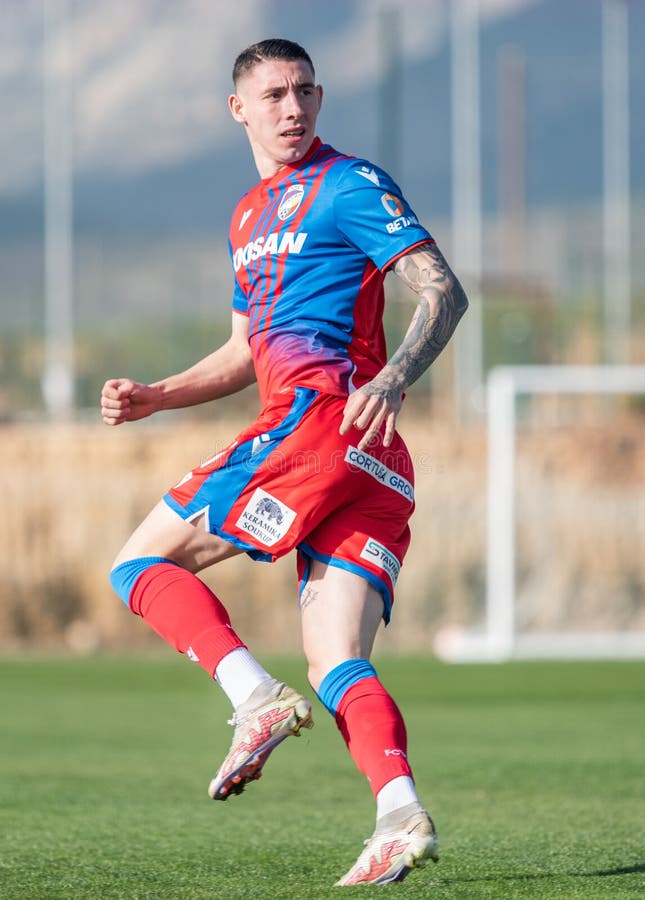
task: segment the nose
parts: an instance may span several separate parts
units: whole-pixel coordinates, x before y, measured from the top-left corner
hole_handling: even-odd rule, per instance
[[[300,97],[297,91],[291,89],[286,96],[286,110],[288,118],[297,118],[303,113],[303,105]]]

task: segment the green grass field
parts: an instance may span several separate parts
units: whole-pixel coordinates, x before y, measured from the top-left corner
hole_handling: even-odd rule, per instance
[[[315,701],[315,729],[287,742],[271,757],[262,780],[226,803],[210,802],[205,790],[231,739],[228,702],[197,667],[172,654],[154,659],[27,660],[0,662],[2,733],[0,752],[0,898],[323,898],[383,891],[386,896],[445,898],[614,898],[645,897],[645,663],[546,663],[451,667],[420,658],[382,658],[375,664],[406,716],[419,792],[438,824],[442,855],[440,864],[413,873],[403,884],[376,888],[334,889],[332,884],[353,863],[373,825],[373,800],[325,710]],[[304,665],[301,661],[264,660],[277,675],[304,689]]]

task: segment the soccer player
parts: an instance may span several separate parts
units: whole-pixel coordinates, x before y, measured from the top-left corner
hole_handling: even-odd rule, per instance
[[[376,828],[366,847],[338,885],[394,882],[439,854],[435,827],[417,796],[407,753],[407,735],[402,715],[369,660],[379,623],[390,619],[395,582],[410,540],[408,521],[415,505],[411,458],[395,427],[404,392],[431,365],[448,341],[467,305],[465,294],[427,230],[420,223],[390,175],[368,162],[341,154],[315,136],[323,92],[308,53],[294,42],[275,38],[254,44],[239,54],[233,69],[234,92],[228,102],[233,119],[244,127],[261,181],[238,203],[231,220],[229,244],[235,279],[230,340],[189,369],[149,385],[122,378],[107,380],[102,391],[102,418],[109,426],[137,420],[164,409],[186,407],[233,394],[257,380],[263,407],[260,417],[223,450],[181,479],[143,521],[118,555],[110,579],[121,599],[174,647],[204,668],[222,687],[234,707],[234,736],[230,751],[208,787],[211,798],[223,801],[259,776],[271,752],[283,739],[313,725],[310,701],[271,676],[253,656],[232,627],[226,608],[195,573],[241,551],[257,560],[272,561],[296,548],[303,644],[311,686],[334,719],[359,770],[366,775],[376,800]],[[416,293],[419,301],[403,341],[388,360],[382,326],[384,277],[390,269]]]

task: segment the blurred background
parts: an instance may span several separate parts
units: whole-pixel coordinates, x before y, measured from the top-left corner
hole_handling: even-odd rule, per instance
[[[307,47],[326,92],[318,130],[322,138],[344,152],[368,158],[391,172],[466,286],[472,304],[457,336],[431,371],[411,390],[400,423],[418,466],[413,545],[400,579],[395,620],[382,639],[384,649],[447,651],[456,635],[491,625],[488,545],[495,522],[491,508],[486,379],[496,366],[619,366],[626,384],[608,395],[594,389],[523,391],[510,427],[515,438],[512,534],[506,537],[513,576],[513,630],[519,634],[561,635],[632,635],[631,652],[645,655],[640,639],[645,632],[645,460],[643,387],[645,268],[645,3],[633,0],[329,0],[323,5],[295,0],[185,1],[0,0],[0,154],[0,452],[4,514],[1,521],[0,646],[6,651],[158,647],[158,640],[115,599],[107,579],[111,561],[126,537],[169,485],[231,438],[258,408],[253,388],[234,399],[116,429],[102,427],[96,403],[104,380],[120,375],[148,382],[188,366],[227,339],[233,283],[226,248],[228,217],[239,196],[258,180],[244,135],[227,113],[231,66],[238,50],[264,37],[285,36]],[[238,557],[205,576],[231,610],[234,623],[254,647],[289,651],[299,648],[293,559],[268,567]],[[391,347],[401,338],[413,311],[412,299],[389,277],[386,326]]]

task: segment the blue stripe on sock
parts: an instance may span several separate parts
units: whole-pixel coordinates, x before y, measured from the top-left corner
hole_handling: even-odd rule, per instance
[[[377,675],[376,671],[367,659],[355,658],[341,663],[327,674],[319,686],[317,693],[320,700],[333,717],[334,715],[343,696],[349,688],[361,680]]]
[[[132,589],[138,577],[146,570],[155,564],[164,563],[170,563],[177,566],[173,561],[162,557],[151,556],[133,559],[125,562],[115,567],[110,574],[110,581],[114,590],[124,603],[129,609],[129,600]]]

